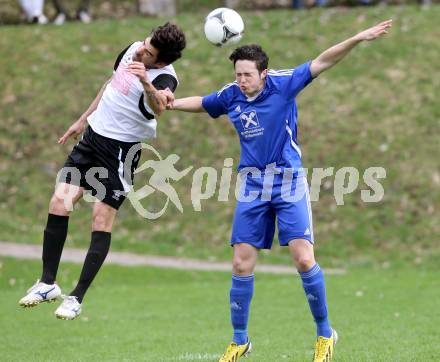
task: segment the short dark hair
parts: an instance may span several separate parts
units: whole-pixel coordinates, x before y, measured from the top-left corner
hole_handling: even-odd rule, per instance
[[[161,26],[153,29],[151,36],[150,44],[155,47],[158,51],[157,62],[163,62],[167,64],[171,64],[182,56],[182,50],[185,48],[186,44],[185,34],[183,32],[177,25],[168,22]]]
[[[246,60],[255,61],[257,69],[258,69],[259,73],[268,68],[269,58],[260,46],[255,44],[246,45],[236,48],[232,53],[229,58],[233,62],[234,66],[238,60]]]

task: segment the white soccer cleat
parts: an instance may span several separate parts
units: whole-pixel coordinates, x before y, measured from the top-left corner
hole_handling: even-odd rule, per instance
[[[63,296],[64,302],[56,309],[55,314],[58,319],[68,320],[72,320],[76,318],[81,312],[81,304],[80,304],[75,296]]]
[[[26,307],[33,307],[43,302],[53,302],[61,296],[61,290],[57,284],[48,284],[38,281],[28,290],[26,296],[19,300],[19,305]]]

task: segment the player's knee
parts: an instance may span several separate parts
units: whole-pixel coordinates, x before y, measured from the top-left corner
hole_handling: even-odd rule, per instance
[[[93,217],[92,229],[95,231],[105,231],[107,227],[107,221],[104,215],[98,214],[94,214]]]
[[[295,264],[298,271],[303,272],[310,270],[316,263],[314,256],[307,253],[295,256]]]
[[[95,231],[102,231],[111,232],[112,226],[112,219],[106,213],[94,212],[93,217],[92,226],[92,230]]]
[[[49,213],[57,215],[65,215],[65,216],[69,215],[72,210],[72,202],[67,202],[69,201],[64,198],[59,197],[55,194],[54,193],[49,203]]]
[[[233,273],[239,275],[249,275],[253,272],[251,263],[249,261],[238,256],[234,256],[232,265],[233,269]]]

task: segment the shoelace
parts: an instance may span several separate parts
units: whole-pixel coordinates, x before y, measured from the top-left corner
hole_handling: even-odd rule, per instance
[[[73,308],[80,304],[75,296],[70,296],[62,295],[63,300],[63,305],[67,308]]]
[[[27,290],[27,293],[31,293],[32,292],[38,287],[40,283],[40,279],[37,279],[36,283],[31,287]]]
[[[227,349],[223,356],[222,357],[221,361],[227,361],[227,358],[229,358],[229,356],[232,352],[234,348],[234,347],[238,346],[236,344],[232,343],[227,347]]]
[[[325,358],[326,354],[328,350],[328,343],[329,339],[323,337],[319,337],[317,343],[317,354],[316,358],[320,359]]]

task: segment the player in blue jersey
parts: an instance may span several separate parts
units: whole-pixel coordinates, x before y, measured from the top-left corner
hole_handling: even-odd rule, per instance
[[[168,108],[191,112],[206,112],[214,119],[226,113],[239,134],[241,147],[239,171],[243,181],[242,193],[239,198],[234,218],[231,242],[233,249],[233,271],[230,298],[231,319],[234,332],[233,340],[219,362],[236,362],[240,357],[249,353],[252,348],[247,332],[249,310],[253,292],[255,266],[259,249],[270,249],[277,219],[279,241],[282,246],[288,246],[297,269],[300,274],[304,291],[317,327],[314,361],[331,361],[337,338],[335,330],[331,328],[328,318],[324,274],[315,260],[313,247],[314,243],[310,202],[306,177],[302,171],[301,153],[297,140],[297,110],[295,98],[314,78],[340,61],[354,47],[361,42],[375,39],[386,33],[393,21],[388,20],[364,31],[326,50],[315,59],[293,69],[281,70],[268,70],[268,57],[259,45],[247,45],[237,48],[230,57],[234,65],[236,80],[218,91],[203,97],[191,97],[173,100],[172,94],[168,94]]]

